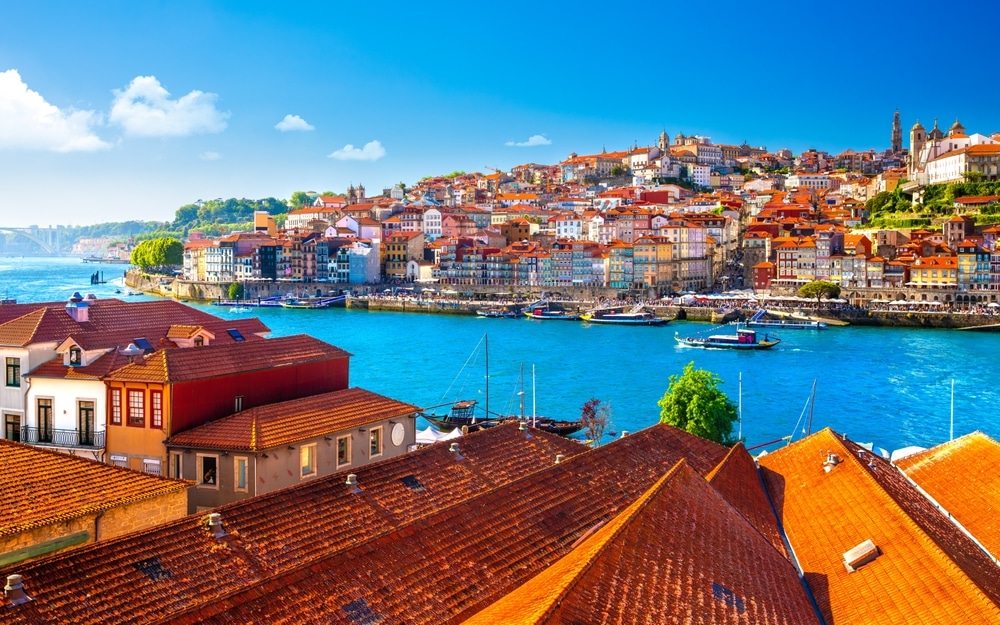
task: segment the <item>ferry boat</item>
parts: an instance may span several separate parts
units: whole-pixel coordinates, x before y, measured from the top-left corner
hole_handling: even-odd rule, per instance
[[[581,315],[582,320],[591,323],[628,325],[642,325],[653,326],[667,324],[669,319],[657,317],[652,311],[646,309],[643,304],[638,304],[626,312],[623,307],[598,308]]]
[[[764,309],[760,309],[746,322],[747,327],[782,329],[812,329],[819,330],[827,328],[827,324],[821,321],[813,320],[806,318],[794,318],[766,319],[765,316],[768,312]]]
[[[682,337],[675,335],[675,340],[683,346],[710,349],[762,350],[769,349],[780,343],[779,338],[765,334],[764,339],[760,339],[755,330],[741,328],[736,330],[736,334],[712,335],[705,338],[693,337]]]
[[[477,316],[488,318],[517,318],[519,315],[518,311],[509,308],[505,306],[498,308],[487,308],[477,309],[476,312]]]
[[[528,317],[535,319],[550,320],[578,320],[580,316],[559,307],[554,306],[548,301],[543,300],[530,305],[523,310],[523,314]]]

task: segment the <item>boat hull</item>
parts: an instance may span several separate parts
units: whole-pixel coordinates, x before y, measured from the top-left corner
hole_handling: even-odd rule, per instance
[[[655,326],[668,324],[669,320],[655,317],[649,318],[642,318],[604,317],[589,317],[585,315],[580,319],[589,323],[616,325],[636,325]]]
[[[724,349],[749,351],[770,349],[780,343],[778,339],[753,343],[721,342],[711,341],[707,339],[697,339],[678,337],[674,337],[677,342],[683,346],[688,347],[708,349]]]

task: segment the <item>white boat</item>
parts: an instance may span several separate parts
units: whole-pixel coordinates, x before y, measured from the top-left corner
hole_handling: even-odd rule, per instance
[[[712,335],[705,338],[691,337],[680,337],[675,335],[675,340],[683,346],[711,349],[760,350],[769,349],[780,343],[780,339],[765,334],[764,339],[759,339],[755,330],[739,328],[735,334],[717,335]]]
[[[658,317],[651,311],[646,309],[643,304],[638,304],[626,312],[622,307],[598,308],[584,314],[579,318],[590,323],[627,325],[642,325],[653,326],[666,324],[670,320]]]
[[[819,330],[827,328],[827,324],[821,321],[813,320],[803,316],[792,316],[791,318],[769,319],[764,318],[767,313],[767,309],[759,309],[746,323],[747,327],[781,329],[812,329]]]

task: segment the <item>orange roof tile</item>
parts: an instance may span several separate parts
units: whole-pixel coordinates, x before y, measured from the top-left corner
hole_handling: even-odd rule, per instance
[[[1000,473],[996,470],[1000,465],[1000,444],[981,432],[975,432],[925,451],[900,459],[894,464],[953,516],[994,555],[1000,554],[1000,517],[996,514],[1000,507]]]
[[[464,622],[469,625],[502,623],[506,625],[585,623],[725,623],[729,622],[803,624],[820,622],[790,562],[772,548],[737,511],[682,460],[644,494],[562,559],[493,605]],[[760,485],[754,469],[752,484]]]
[[[417,407],[358,388],[352,388],[256,407],[183,432],[168,439],[167,445],[172,446],[259,451],[391,418],[411,415],[419,411]]]
[[[874,613],[884,622],[985,623],[1000,623],[1000,612],[996,600],[996,569],[984,554],[974,555],[975,546],[939,513],[886,461],[842,439],[828,428],[792,445],[758,458],[767,489],[806,579],[827,622],[846,623],[868,623]],[[842,555],[869,539],[879,551],[875,560],[850,573],[845,567]],[[826,473],[823,464],[829,453],[839,456],[839,463]]]
[[[225,376],[240,372],[256,371],[295,364],[339,358],[349,358],[351,354],[341,349],[306,335],[295,335],[257,341],[249,341],[182,349],[162,350],[147,356],[141,360],[116,370],[108,376],[108,380],[161,383]]]
[[[189,484],[184,481],[145,474],[70,455],[0,439],[0,537],[3,537],[139,501],[187,489]]]

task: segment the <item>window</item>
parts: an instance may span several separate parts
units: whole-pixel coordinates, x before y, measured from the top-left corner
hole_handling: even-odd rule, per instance
[[[248,492],[248,458],[239,456],[234,458],[234,492]]]
[[[348,436],[337,437],[337,467],[338,469],[351,463],[351,436]]]
[[[144,392],[141,390],[131,390],[127,390],[128,412],[128,425],[132,426],[145,427],[144,399]]]
[[[20,387],[20,358],[12,358],[8,357],[6,360],[6,386],[11,387]]]
[[[122,412],[121,389],[113,388],[111,391],[111,423],[114,425],[121,425],[122,421]]]
[[[370,457],[375,457],[382,454],[382,427],[381,426],[370,429]]]
[[[53,434],[53,407],[51,398],[37,398],[37,405],[38,442],[51,443]]]
[[[234,411],[239,412],[243,410],[243,396],[236,396],[234,402]]]
[[[304,478],[313,476],[317,473],[316,450],[316,444],[304,445],[300,447],[300,477]]]
[[[170,452],[168,464],[168,476],[174,478],[182,478],[182,461],[183,455],[179,452]]]
[[[156,428],[162,428],[163,422],[162,391],[156,390],[150,391],[151,415],[151,427]]]
[[[80,445],[93,446],[95,443],[95,402],[94,401],[78,401],[78,442]]]
[[[110,463],[111,465],[123,468],[128,468],[128,462],[127,457],[119,455],[110,455]]]
[[[143,471],[146,473],[159,476],[161,473],[161,461],[158,459],[143,459]]]
[[[72,366],[78,366],[82,364],[82,350],[78,347],[74,346],[69,349],[69,364]]]
[[[198,454],[197,459],[197,486],[200,488],[207,488],[218,489],[218,456],[212,455]]]
[[[11,441],[20,442],[21,438],[20,436],[21,430],[20,419],[20,415],[10,414],[4,414],[5,428],[5,438]]]
[[[194,345],[197,347],[204,346],[204,337],[200,335],[199,335],[195,337],[194,341]]]

